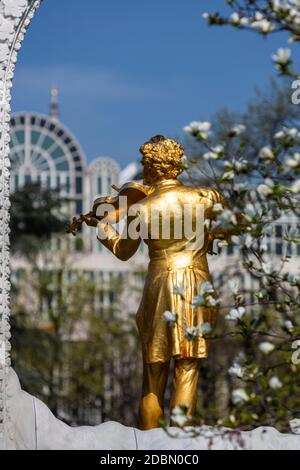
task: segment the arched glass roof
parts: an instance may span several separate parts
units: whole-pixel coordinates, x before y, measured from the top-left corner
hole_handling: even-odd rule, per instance
[[[33,169],[38,172],[64,172],[69,171],[75,174],[81,173],[85,166],[85,157],[81,148],[75,137],[56,119],[43,115],[35,113],[17,113],[12,116],[11,123],[11,143],[10,141],[11,152],[10,156],[12,165],[12,171],[16,171],[22,166]]]

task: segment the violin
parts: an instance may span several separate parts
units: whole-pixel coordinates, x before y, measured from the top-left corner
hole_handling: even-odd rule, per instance
[[[127,215],[120,209],[120,196],[124,196],[127,197],[127,210],[132,205],[140,201],[151,193],[150,189],[140,183],[134,182],[125,183],[120,189],[115,184],[111,187],[119,193],[115,196],[101,196],[94,200],[93,206],[91,211],[84,215],[81,214],[79,217],[73,217],[72,222],[66,226],[66,233],[71,233],[75,236],[85,221],[85,217],[93,217],[100,221],[105,217],[111,216],[113,218],[113,222],[117,222]],[[110,204],[115,210],[107,212],[103,215],[99,216],[97,214],[98,207],[104,204]]]

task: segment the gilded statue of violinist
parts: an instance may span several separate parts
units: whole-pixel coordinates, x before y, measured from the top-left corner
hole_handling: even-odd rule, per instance
[[[143,376],[142,395],[139,406],[139,425],[142,430],[159,427],[159,421],[163,416],[164,396],[171,359],[175,360],[171,407],[189,405],[188,414],[193,417],[196,406],[200,359],[208,356],[208,341],[202,337],[197,337],[191,341],[186,338],[185,327],[197,326],[207,322],[213,325],[216,321],[217,307],[190,306],[193,299],[203,281],[211,281],[207,260],[207,254],[210,250],[212,241],[216,234],[205,231],[203,245],[197,249],[190,249],[190,240],[183,234],[181,239],[157,237],[153,239],[149,237],[144,239],[148,247],[150,262],[141,302],[136,315],[136,320],[142,344],[143,362]],[[160,207],[162,211],[167,208],[174,208],[171,218],[171,228],[176,222],[176,218],[183,216],[178,209],[186,204],[201,205],[204,209],[204,218],[214,218],[213,206],[217,203],[224,203],[221,193],[211,188],[197,188],[186,186],[177,179],[184,168],[182,161],[184,151],[181,145],[175,141],[156,135],[141,147],[144,184],[150,187],[140,199],[139,204],[149,214],[151,207]],[[122,261],[128,260],[137,250],[141,241],[141,236],[135,239],[122,237],[111,225],[103,222],[92,215],[82,216],[88,225],[97,226],[97,239]],[[166,321],[163,314],[167,311],[176,312],[178,320],[172,323]],[[176,286],[184,290],[184,297],[175,290]],[[153,221],[149,217],[148,223],[150,234]]]

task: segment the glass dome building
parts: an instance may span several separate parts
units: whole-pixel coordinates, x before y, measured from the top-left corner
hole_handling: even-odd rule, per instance
[[[11,163],[11,192],[15,191],[27,183],[40,183],[42,187],[57,189],[62,196],[75,200],[75,213],[81,213],[83,209],[83,181],[86,162],[85,156],[76,138],[60,122],[56,117],[33,113],[17,113],[12,116],[11,123],[11,139],[10,143],[11,151],[10,155]]]

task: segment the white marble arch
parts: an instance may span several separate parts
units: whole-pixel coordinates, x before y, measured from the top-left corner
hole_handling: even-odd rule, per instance
[[[218,436],[218,429],[201,429],[201,436],[196,439],[187,438],[182,431],[177,431],[178,439],[171,438],[161,429],[141,431],[112,422],[104,423],[94,427],[85,427],[71,428],[55,418],[47,407],[41,401],[21,390],[18,378],[10,366],[10,338],[9,315],[10,276],[9,259],[9,179],[10,175],[9,142],[10,106],[12,84],[18,52],[27,29],[42,0],[0,0],[0,221],[1,225],[0,236],[0,449],[125,449],[208,449],[211,435],[215,435],[214,447],[220,449],[236,447],[232,439],[225,436]],[[259,428],[243,435],[244,448],[281,449],[300,449],[300,435],[281,434],[273,428]]]
[[[10,162],[9,157],[9,136],[11,89],[18,52],[29,24],[41,2],[40,0],[0,0],[0,222],[1,226],[0,235],[0,439],[5,435],[13,439],[11,416],[8,406],[6,393],[8,373],[10,365],[10,341],[9,312],[10,279],[9,256],[9,210],[10,206],[9,191]]]

